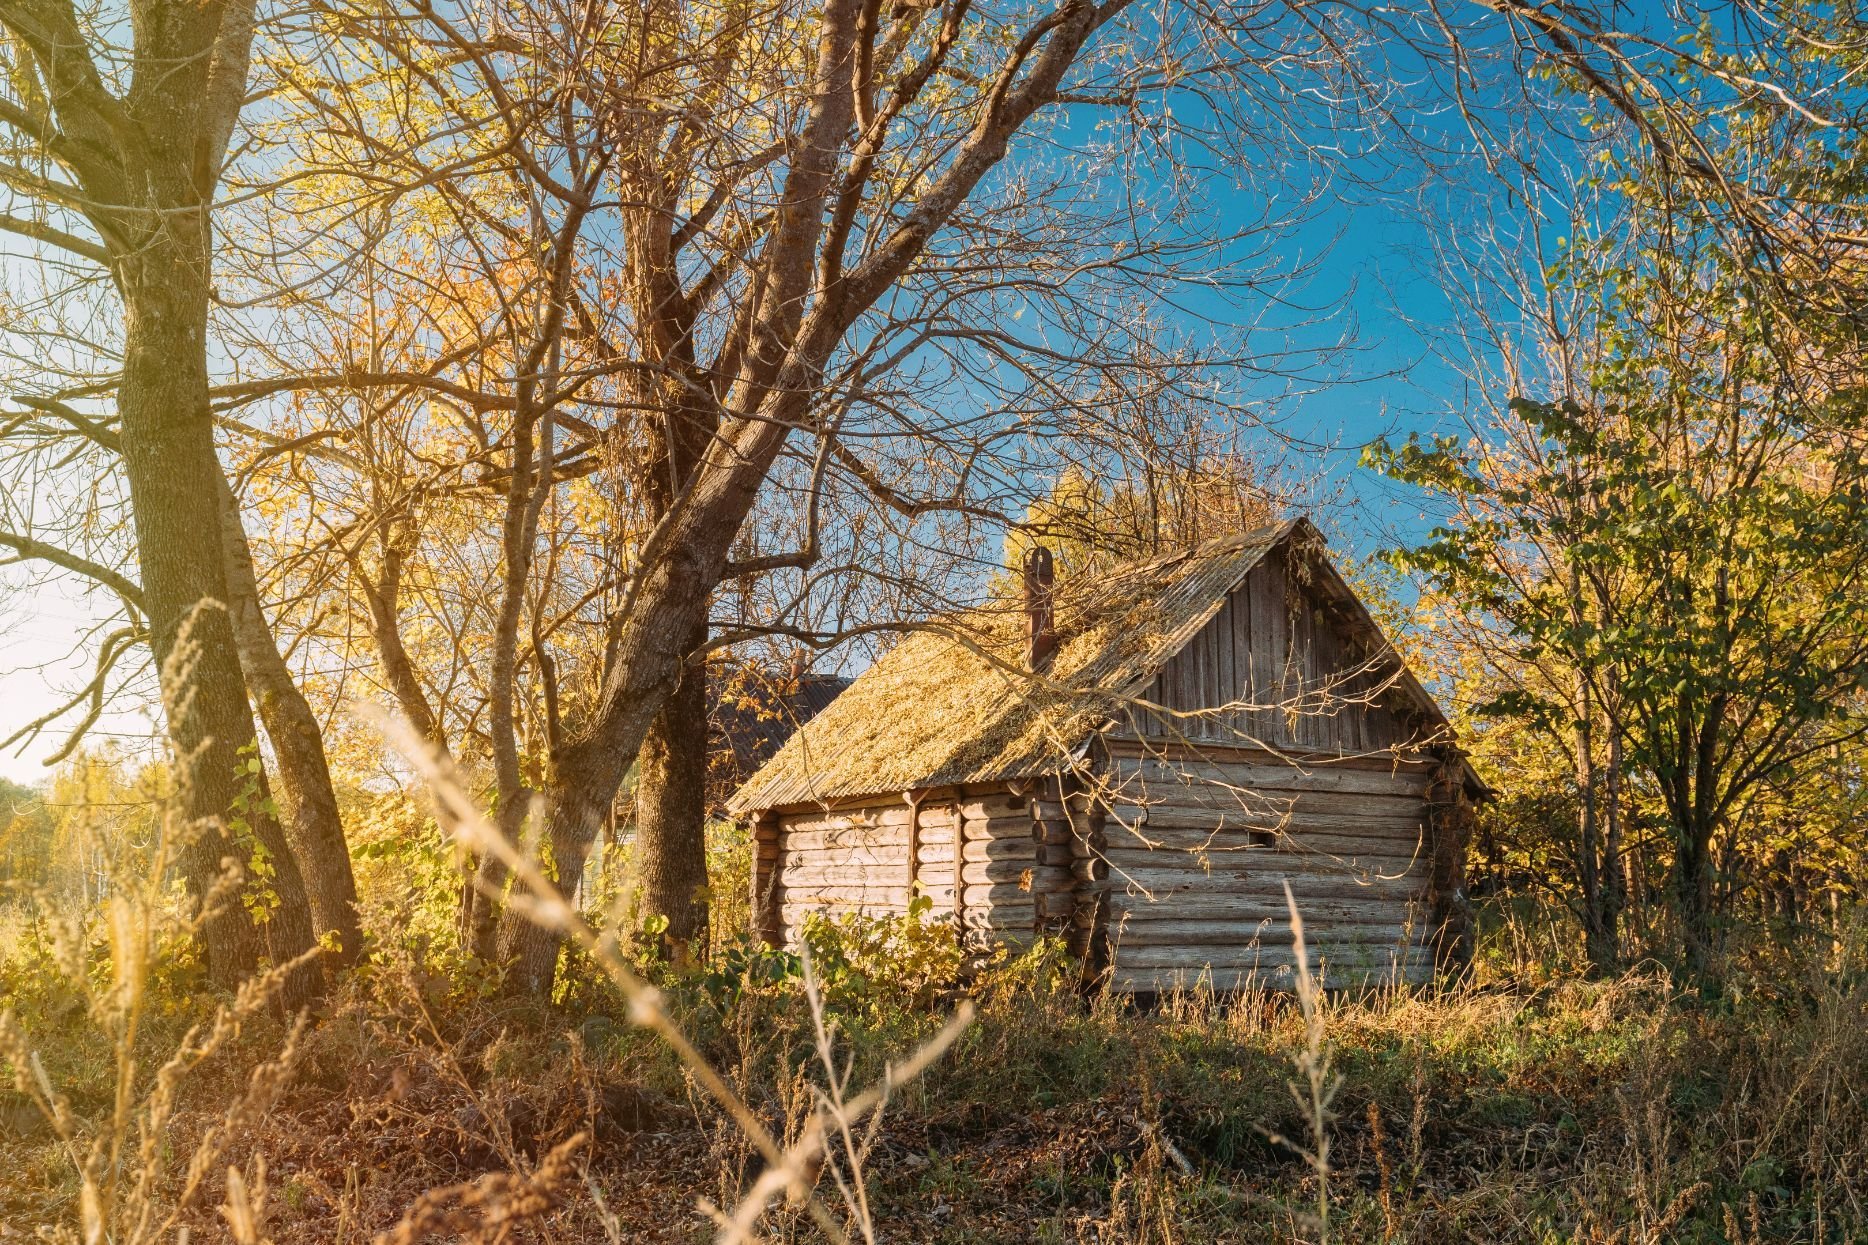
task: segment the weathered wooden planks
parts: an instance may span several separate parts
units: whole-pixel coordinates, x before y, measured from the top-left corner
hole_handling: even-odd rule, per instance
[[[1145,828],[1139,832],[1116,831],[1107,835],[1101,854],[1112,860],[1119,855],[1138,864],[1166,867],[1181,864],[1204,869],[1217,861],[1229,861],[1242,868],[1248,866],[1243,857],[1251,855],[1253,867],[1272,867],[1278,859],[1316,857],[1348,863],[1362,858],[1374,864],[1401,864],[1426,858],[1422,840],[1398,835],[1384,838],[1302,832],[1221,830],[1214,833],[1196,829],[1170,835]]]
[[[1424,887],[1429,873],[1425,860],[1395,871],[1352,868],[1347,862],[1328,856],[1271,850],[1255,853],[1210,855],[1202,859],[1176,852],[1119,851],[1112,849],[1105,854],[1111,865],[1111,876],[1128,878],[1136,887],[1195,888],[1282,897],[1282,883],[1288,879],[1300,898],[1308,891],[1320,897],[1347,889],[1351,897],[1408,896]]]
[[[1149,913],[1172,914],[1175,918],[1191,920],[1220,920],[1253,923],[1274,918],[1266,914],[1281,911],[1282,890],[1273,895],[1262,891],[1243,893],[1214,889],[1193,890],[1162,887],[1144,893],[1126,890],[1118,878],[1107,896],[1112,923],[1131,915],[1144,918]],[[1403,922],[1417,909],[1423,892],[1401,896],[1385,896],[1373,901],[1362,887],[1346,887],[1336,894],[1317,893],[1316,888],[1295,887],[1300,913],[1363,913],[1366,920]]]
[[[1265,964],[1252,968],[1232,969],[1191,969],[1185,970],[1117,967],[1110,972],[1107,985],[1113,992],[1131,994],[1164,994],[1186,992],[1231,992],[1256,989],[1286,991],[1294,989],[1295,979],[1294,964]],[[1433,965],[1411,963],[1391,969],[1353,971],[1330,969],[1320,983],[1327,988],[1344,987],[1378,988],[1389,985],[1404,986],[1420,985],[1432,979]]]
[[[1239,834],[1249,831],[1308,831],[1325,835],[1349,835],[1357,837],[1404,837],[1410,839],[1422,838],[1431,824],[1426,816],[1410,810],[1397,813],[1377,808],[1361,815],[1286,810],[1251,812],[1240,809],[1209,809],[1159,805],[1149,808],[1117,806],[1105,824],[1107,829],[1131,835],[1178,829],[1196,832],[1224,831]]]
[[[951,915],[961,926],[989,932],[1001,926],[1029,930],[1033,911],[1032,874],[1043,869],[1026,798],[1010,792],[956,799],[925,799],[913,810],[899,794],[880,797],[875,803],[795,813],[773,819],[776,829],[759,848],[762,874],[775,884],[782,935],[792,938],[808,913],[890,915],[904,913],[913,895],[926,895],[938,915]]]
[[[1273,748],[1251,744],[1203,740],[1190,746],[1111,733],[1104,743],[1111,760],[1144,760],[1174,764],[1184,760],[1211,763],[1243,762],[1247,764],[1297,768],[1304,771],[1358,769],[1384,773],[1407,772],[1431,775],[1440,764],[1430,753],[1374,748],[1348,752],[1338,749]]]
[[[852,846],[832,849],[790,850],[781,853],[782,870],[788,872],[803,868],[816,868],[840,866],[865,867],[880,866],[905,869],[907,860],[907,849],[904,845]],[[920,858],[925,860],[933,849],[924,845]]]
[[[1279,793],[1241,788],[1235,790],[1216,785],[1190,786],[1155,785],[1144,787],[1129,785],[1112,790],[1110,815],[1125,822],[1145,813],[1150,817],[1169,815],[1171,811],[1239,817],[1281,817],[1287,815],[1317,815],[1380,820],[1420,819],[1427,811],[1422,797],[1405,794],[1314,792]]]
[[[1266,916],[1257,920],[1243,919],[1194,920],[1174,918],[1154,919],[1112,918],[1108,929],[1112,945],[1235,946],[1253,944],[1269,947],[1290,945],[1292,938],[1287,918]],[[1348,919],[1306,921],[1307,938],[1322,946],[1359,943],[1393,944],[1421,941],[1422,925],[1394,923],[1385,915],[1359,913]]]
[[[1363,768],[1337,767],[1326,763],[1286,765],[1238,761],[1119,759],[1112,762],[1112,783],[1127,781],[1176,790],[1198,790],[1202,785],[1223,784],[1227,786],[1269,792],[1367,794],[1425,797],[1433,775],[1417,770],[1382,771]]]
[[[1210,622],[1167,663],[1151,690],[1153,697],[1178,714],[1157,716],[1146,728],[1158,738],[1348,751],[1386,747],[1412,734],[1392,707],[1371,695],[1394,669],[1391,656],[1372,657],[1374,637],[1349,633],[1318,586],[1293,572],[1293,562],[1273,550],[1226,599]]]
[[[1202,923],[1215,922],[1247,928],[1266,922],[1285,922],[1289,913],[1281,889],[1276,894],[1211,891],[1199,894],[1180,893],[1168,896],[1154,896],[1128,891],[1118,886],[1109,890],[1110,923],[1171,920]],[[1298,911],[1305,920],[1325,927],[1346,923],[1424,923],[1428,909],[1420,900],[1405,900],[1372,904],[1362,897],[1348,899],[1298,895]]]
[[[963,861],[1012,860],[1022,859],[1029,862],[1037,860],[1038,847],[1028,836],[985,839],[968,839],[962,854]]]
[[[1114,965],[1124,969],[1213,970],[1292,966],[1296,962],[1293,948],[1289,943],[1233,946],[1139,945],[1132,943],[1116,944]],[[1343,972],[1368,973],[1421,964],[1431,967],[1431,953],[1424,947],[1414,944],[1340,943],[1333,947],[1306,944],[1306,950],[1313,973],[1324,967]]]

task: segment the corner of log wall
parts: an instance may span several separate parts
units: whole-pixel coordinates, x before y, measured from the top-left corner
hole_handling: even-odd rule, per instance
[[[781,947],[784,941],[780,899],[778,892],[779,878],[778,868],[781,849],[778,815],[764,809],[751,818],[752,853],[750,909],[752,934],[772,947]]]
[[[1428,794],[1431,841],[1431,867],[1426,896],[1433,927],[1430,939],[1436,973],[1443,978],[1459,978],[1469,970],[1473,954],[1473,917],[1465,886],[1465,859],[1477,815],[1466,791],[1461,772],[1462,754],[1450,746],[1436,750],[1439,761]]]

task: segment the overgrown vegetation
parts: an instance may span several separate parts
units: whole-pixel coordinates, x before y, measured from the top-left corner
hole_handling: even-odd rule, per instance
[[[1433,995],[1319,996],[1311,1009],[1285,994],[1183,995],[1146,1007],[1080,992],[1076,968],[1054,943],[964,973],[950,929],[924,912],[889,922],[818,923],[798,955],[721,934],[709,962],[678,970],[651,957],[640,962],[672,1020],[774,1136],[790,1141],[821,1103],[820,1020],[851,1085],[865,1084],[939,1031],[962,990],[978,1014],[944,1059],[891,1097],[874,1134],[860,1133],[862,1200],[879,1240],[1083,1242],[1317,1240],[1355,1241],[1851,1241],[1868,1231],[1868,928],[1858,920],[1794,942],[1760,936],[1728,946],[1723,996],[1711,1001],[1649,968],[1591,982],[1540,954],[1568,933],[1491,910],[1474,981]],[[557,1006],[489,1003],[484,982],[432,938],[452,902],[446,890],[361,869],[366,909],[372,956],[303,1032],[247,997],[214,1021],[200,966],[160,908],[125,911],[122,895],[75,924],[9,911],[4,1055],[13,1084],[0,1111],[0,1223],[78,1233],[86,1180],[107,1168],[166,1218],[209,1240],[230,1232],[228,1199],[244,1199],[257,1241],[358,1242],[394,1228],[409,1210],[476,1231],[511,1219],[520,1240],[700,1241],[714,1233],[700,1206],[733,1207],[769,1165],[664,1041],[632,1023],[626,994],[593,974]],[[825,1239],[796,1203],[772,1212],[764,1240]],[[49,1086],[64,1102],[57,1126],[32,1108]],[[859,1215],[839,1205],[833,1222],[860,1240]],[[217,1027],[211,1049],[183,1032],[203,1020]],[[157,1070],[191,1048],[186,1076]],[[130,936],[146,938],[146,959],[122,954]]]

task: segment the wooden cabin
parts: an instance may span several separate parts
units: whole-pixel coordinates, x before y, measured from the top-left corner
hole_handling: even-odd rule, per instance
[[[755,828],[754,921],[772,943],[794,941],[810,913],[901,914],[917,892],[971,944],[1025,944],[1044,932],[1063,935],[1090,977],[1120,991],[1151,993],[1204,983],[1217,989],[1288,984],[1295,963],[1285,884],[1303,916],[1312,967],[1330,985],[1421,981],[1465,962],[1469,942],[1462,876],[1473,801],[1484,793],[1438,709],[1329,559],[1320,532],[1305,519],[1053,585],[1048,553],[1028,557],[1023,594],[910,634],[787,742],[733,797],[730,808]]]

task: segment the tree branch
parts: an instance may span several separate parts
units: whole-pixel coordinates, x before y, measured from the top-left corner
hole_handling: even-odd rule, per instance
[[[142,589],[126,577],[102,565],[58,547],[18,533],[0,532],[0,547],[12,548],[21,558],[47,562],[90,579],[102,586],[109,588],[140,613],[145,613]]]
[[[108,266],[110,262],[109,251],[103,246],[49,225],[8,215],[0,215],[0,230],[28,238],[58,248],[102,266]]]
[[[65,403],[54,399],[25,395],[14,395],[13,400],[23,407],[52,416],[70,425],[81,435],[96,445],[112,453],[121,453],[121,442],[115,431],[79,412]]]
[[[128,626],[116,630],[107,635],[99,651],[93,676],[81,690],[61,705],[33,720],[0,743],[0,750],[31,740],[48,725],[80,704],[88,703],[84,717],[68,734],[60,748],[42,762],[47,766],[55,765],[70,756],[102,714],[107,680],[118,659],[138,643],[147,639],[147,633],[137,626]]]

